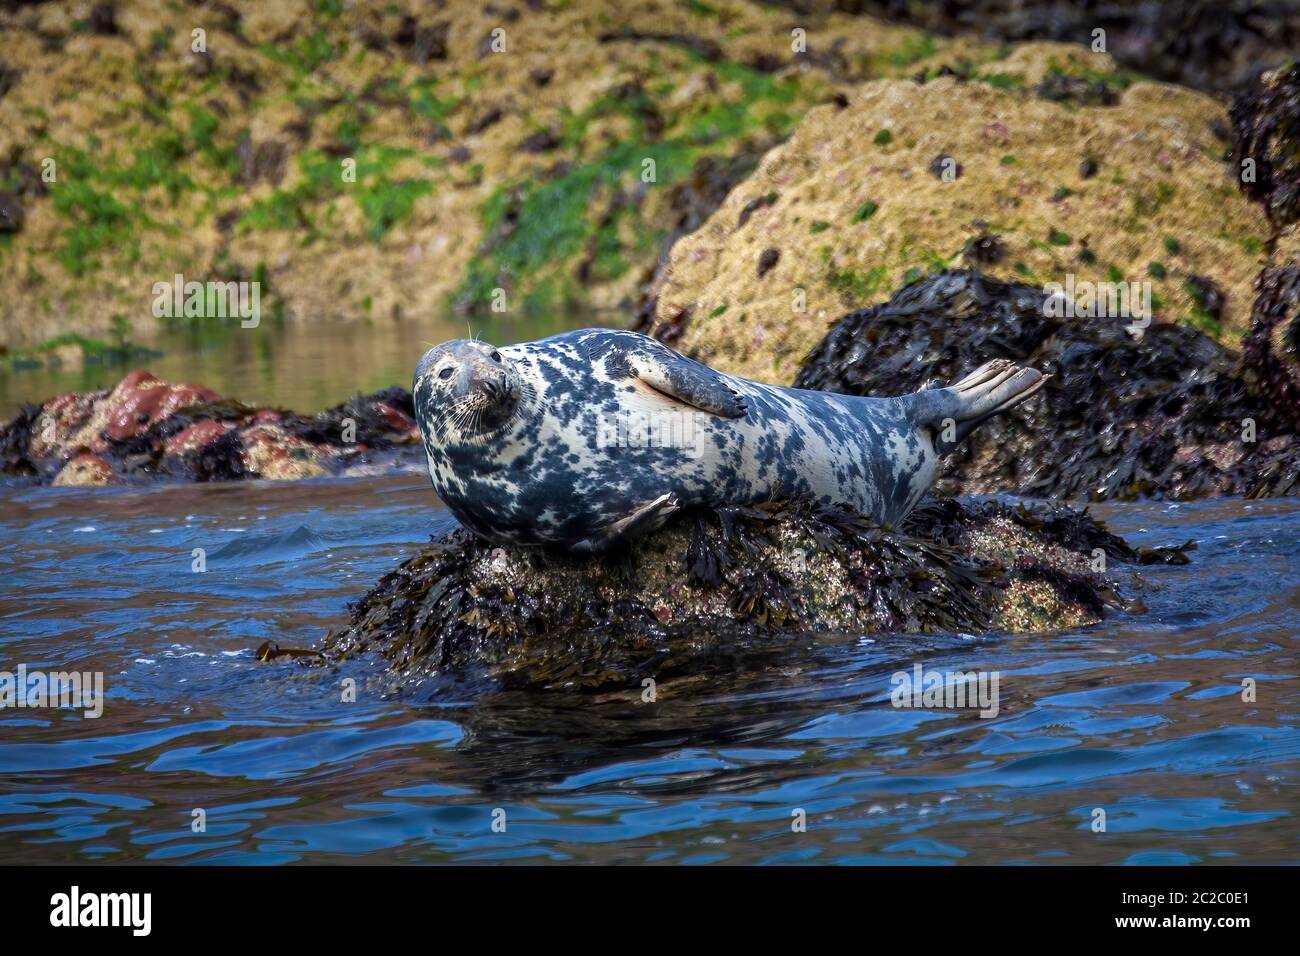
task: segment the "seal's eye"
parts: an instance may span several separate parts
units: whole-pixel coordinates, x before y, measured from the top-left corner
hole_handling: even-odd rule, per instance
[[[453,368],[450,365],[442,369],[438,374],[440,379],[445,380],[450,378],[453,372]]]
[[[490,356],[491,360],[495,362],[500,363],[502,360],[499,352],[493,351]]]

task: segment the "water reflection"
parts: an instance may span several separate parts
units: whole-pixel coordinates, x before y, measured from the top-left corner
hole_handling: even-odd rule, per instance
[[[507,315],[473,319],[472,328],[465,320],[444,316],[395,322],[265,321],[255,329],[241,329],[238,323],[209,320],[174,324],[142,344],[163,354],[122,364],[105,364],[91,359],[79,368],[16,367],[9,361],[0,361],[0,418],[9,418],[23,402],[40,402],[66,391],[89,391],[113,386],[131,367],[145,367],[164,380],[201,384],[248,403],[286,408],[308,414],[337,404],[358,393],[369,393],[396,384],[408,387],[416,363],[428,346],[472,334],[497,344],[529,340],[584,326],[624,325],[622,314],[571,314],[521,319]]]

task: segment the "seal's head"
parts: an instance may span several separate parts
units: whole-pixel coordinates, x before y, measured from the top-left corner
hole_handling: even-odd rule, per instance
[[[506,356],[489,344],[470,340],[452,340],[429,350],[418,363],[413,381],[413,393],[416,416],[426,439],[442,445],[472,443],[488,436],[500,429],[516,411],[522,392],[522,381]]]

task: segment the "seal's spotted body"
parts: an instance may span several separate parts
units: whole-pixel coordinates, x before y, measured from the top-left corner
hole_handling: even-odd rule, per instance
[[[580,550],[600,550],[618,538],[658,528],[673,511],[691,504],[736,505],[783,497],[842,504],[891,523],[903,518],[929,489],[940,458],[982,420],[1034,393],[1044,380],[1037,371],[994,361],[951,388],[933,387],[899,398],[865,398],[772,386],[726,375],[685,358],[650,338],[631,332],[589,329],[496,350],[481,342],[455,341],[430,349],[417,366],[413,392],[434,488],[460,522],[487,539],[504,543],[553,544]]]

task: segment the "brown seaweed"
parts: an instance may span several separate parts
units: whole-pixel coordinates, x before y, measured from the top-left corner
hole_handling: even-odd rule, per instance
[[[1230,112],[1236,138],[1232,156],[1233,172],[1245,194],[1262,203],[1276,229],[1300,221],[1300,61],[1277,71],[1236,99]]]
[[[505,686],[600,687],[686,672],[708,657],[792,642],[812,633],[846,632],[874,634],[1045,630],[1094,622],[1119,603],[1120,577],[1098,564],[1102,552],[1116,564],[1185,563],[1187,548],[1134,549],[1086,513],[1050,505],[948,500],[927,503],[896,530],[849,511],[786,501],[755,506],[692,511],[613,556],[579,557],[526,548],[492,546],[460,528],[435,541],[386,576],[350,609],[350,623],[326,636],[320,649],[330,663],[365,657],[381,660],[401,684],[434,676],[489,679]]]
[[[1155,321],[1139,339],[1119,320],[1045,316],[1045,291],[1028,284],[998,281],[975,271],[950,270],[900,288],[888,302],[844,315],[807,357],[795,386],[864,395],[889,396],[913,392],[934,377],[950,382],[994,357],[1030,364],[1053,375],[1040,397],[985,424],[947,459],[936,487],[943,494],[1004,491],[1030,496],[1083,500],[1186,499],[1225,495],[1276,496],[1300,493],[1300,433],[1272,399],[1253,390],[1240,357],[1194,329]]]

